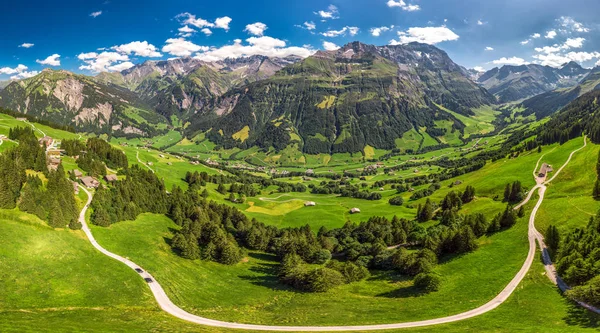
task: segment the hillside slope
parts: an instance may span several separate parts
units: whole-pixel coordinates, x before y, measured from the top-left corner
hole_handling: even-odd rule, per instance
[[[109,86],[96,82],[88,77],[71,73],[63,70],[58,71],[46,69],[40,74],[32,78],[13,82],[0,92],[0,106],[18,112],[63,125],[69,125],[81,131],[100,133],[111,133],[117,135],[154,135],[166,126],[166,120],[146,106],[131,91],[113,86]]]
[[[335,51],[322,51],[302,61],[284,68],[271,78],[253,83],[230,91],[221,98],[211,117],[207,116],[195,117],[190,131],[213,129],[208,133],[211,140],[224,145],[258,145],[265,148],[271,146],[282,148],[292,142],[298,142],[307,153],[359,152],[367,145],[384,149],[396,148],[395,140],[413,128],[435,137],[443,136],[447,131],[462,131],[464,124],[435,104],[442,105],[446,108],[468,116],[473,114],[471,109],[494,103],[494,97],[470,80],[465,70],[453,62],[446,53],[430,45],[414,43],[406,45],[376,47],[355,42]]]

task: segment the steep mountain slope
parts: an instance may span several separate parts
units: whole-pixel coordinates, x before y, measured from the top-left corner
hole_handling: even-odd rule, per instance
[[[572,87],[578,84],[590,71],[583,68],[575,62],[566,63],[562,68],[556,68],[534,64],[518,66],[514,66],[506,65],[500,68],[495,68],[485,73],[478,78],[478,82],[491,93],[495,95],[500,103],[506,103],[519,100],[537,95],[560,88]]]
[[[236,145],[255,145],[282,148],[293,142],[298,142],[307,153],[354,152],[360,151],[367,145],[378,148],[391,149],[396,147],[395,141],[412,128],[426,132],[433,137],[441,137],[448,131],[460,131],[464,128],[463,124],[436,104],[466,115],[472,114],[471,108],[493,103],[494,97],[470,80],[464,69],[457,65],[442,51],[432,46],[416,43],[405,45],[378,47],[355,42],[335,51],[321,51],[302,61],[284,68],[271,78],[253,83],[230,91],[221,98],[211,117],[207,116],[196,117],[189,131],[212,129],[208,132],[211,140],[229,146]]]
[[[543,118],[552,114],[566,106],[579,97],[591,91],[600,89],[600,67],[594,67],[578,85],[568,88],[557,89],[531,98],[523,101],[522,105],[526,110],[522,113],[526,116],[533,114],[539,119]]]
[[[23,113],[64,125],[70,125],[80,130],[101,133],[109,133],[125,135],[148,135],[157,133],[160,128],[165,128],[166,120],[147,107],[131,92],[125,89],[114,86],[109,86],[96,82],[89,77],[78,75],[65,71],[56,71],[47,69],[33,78],[13,82],[0,92],[0,106],[18,112]]]
[[[127,88],[137,93],[141,99],[162,115],[169,117],[175,115],[185,120],[191,115],[213,108],[216,100],[231,88],[245,84],[268,78],[284,67],[301,59],[297,57],[273,58],[262,56],[252,56],[246,58],[230,59],[214,62],[206,62],[190,58],[177,59],[166,61],[149,61],[120,73],[101,73],[95,78],[100,82],[112,84]]]

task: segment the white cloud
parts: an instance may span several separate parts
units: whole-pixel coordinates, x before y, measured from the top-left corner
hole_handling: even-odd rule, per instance
[[[393,25],[389,27],[385,26],[373,28],[370,29],[371,35],[375,37],[379,37],[380,36],[382,32],[386,32],[391,30],[395,27]]]
[[[570,48],[581,48],[583,45],[584,40],[585,42],[585,38],[578,37],[580,38],[571,38],[567,39],[563,47]]]
[[[346,26],[340,30],[331,30],[320,34],[326,37],[336,37],[347,34],[348,32],[351,36],[355,36],[358,33],[359,29],[358,27],[350,27]]]
[[[316,29],[316,24],[314,22],[310,21],[311,22],[307,21],[303,23],[303,27],[304,26],[306,30],[312,30]]]
[[[525,45],[529,43],[531,41],[529,40],[525,40],[520,42],[521,45]]]
[[[251,37],[246,39],[247,45],[244,45],[242,41],[238,39],[234,40],[233,44],[223,46],[219,48],[211,48],[207,50],[203,50],[195,55],[194,58],[205,61],[216,61],[228,58],[234,58],[245,57],[255,55],[261,55],[273,57],[286,57],[292,55],[303,57],[308,57],[316,51],[308,47],[301,47],[287,46],[285,41],[267,36],[261,37]]]
[[[212,34],[213,32],[208,28],[203,28],[202,30],[201,28],[201,32],[205,34],[207,36],[213,35]]]
[[[540,38],[542,36],[538,33],[533,33],[535,34],[531,35],[531,38],[536,39]]]
[[[134,64],[128,61],[129,62],[123,62],[119,64],[108,67],[107,68],[109,71],[114,72],[118,72],[129,69],[135,66]]]
[[[409,12],[421,10],[419,5],[409,4],[408,5],[402,0],[390,0],[387,2],[387,6],[391,8],[396,7],[398,7],[405,11],[409,11]]]
[[[19,46],[19,47],[24,48],[30,48],[34,46],[34,44],[32,43],[24,43],[20,45]]]
[[[99,54],[94,52],[86,53],[82,53],[78,55],[78,59],[82,60],[86,64],[79,67],[79,69],[84,70],[88,70],[96,73],[110,71],[116,71],[115,67],[116,68],[124,63],[129,61],[129,57],[125,54],[109,51],[105,51]]]
[[[269,29],[268,28],[266,24],[259,22],[255,22],[257,23],[249,24],[247,25],[244,31],[245,31],[255,36],[263,36],[265,30]]]
[[[339,13],[338,8],[334,5],[329,5],[327,10],[321,10],[315,13],[315,14],[319,15],[322,19],[338,19],[339,17]]]
[[[480,20],[478,20],[477,23],[477,25],[484,25],[484,22]]]
[[[600,66],[600,60],[598,60],[595,65],[596,66]]]
[[[398,32],[399,37],[399,41],[393,40],[389,43],[393,45],[401,44],[405,44],[413,42],[418,42],[428,44],[435,44],[446,41],[451,41],[458,40],[460,37],[451,30],[444,26],[438,27],[412,27],[405,31]]]
[[[6,67],[0,68],[0,74],[5,74],[10,75],[18,73],[21,73],[27,70],[28,68],[27,66],[20,64],[18,66],[14,68]]]
[[[551,54],[537,54],[532,57],[539,60],[541,64],[553,67],[560,67],[566,63],[571,61],[575,61],[580,63],[600,58],[600,52],[570,52],[566,54],[549,53]]]
[[[193,34],[197,32],[197,31],[191,28],[187,25],[184,25],[184,26],[178,29],[179,33],[178,35],[185,38],[188,37],[192,36]]]
[[[540,47],[535,48],[535,51],[539,53],[547,53],[545,54],[555,53],[561,51],[562,48],[557,44],[556,44],[552,46],[548,46]]]
[[[549,30],[545,36],[545,38],[550,39],[554,39],[557,35],[556,31],[552,30],[550,32]]]
[[[39,71],[24,71],[10,77],[11,80],[16,80],[30,78],[35,76],[39,74]]]
[[[483,67],[479,66],[475,66],[477,67],[472,68],[476,71],[480,73],[486,72],[486,71]]]
[[[558,19],[558,21],[562,27],[569,30],[573,32],[586,33],[590,31],[590,29],[586,27],[581,23],[574,20],[573,18],[563,16]]]
[[[232,20],[230,17],[224,16],[226,17],[217,18],[215,21],[215,27],[218,28],[225,29],[223,30],[227,31],[230,29],[229,24],[230,24]]]
[[[332,42],[324,41],[323,44],[323,48],[328,51],[331,51],[339,49],[340,47],[333,43]]]
[[[129,55],[133,53],[134,55],[142,57],[162,57],[162,54],[158,52],[156,47],[154,45],[150,44],[146,41],[141,42],[139,41],[135,41],[130,43],[112,47],[112,49],[120,53]]]
[[[93,17],[94,18],[95,18],[101,15],[102,13],[102,11],[95,11],[97,12],[92,12],[89,16]]]
[[[489,47],[489,46],[485,48],[485,51],[492,51],[495,49],[493,47]]]
[[[0,68],[0,74],[13,75],[9,78],[12,80],[16,80],[28,78],[32,77],[40,73],[37,71],[27,71],[28,67],[20,63],[17,67],[13,68],[8,67]]]
[[[83,60],[94,59],[99,55],[95,52],[91,52],[87,53],[82,53],[78,55],[78,59]]]
[[[186,12],[186,13],[177,14],[176,18],[182,20],[182,24],[187,25],[191,25],[196,27],[200,29],[205,28],[219,28],[223,29],[227,31],[230,29],[229,24],[231,23],[232,19],[226,16],[218,18],[213,23],[201,18],[196,18],[196,16],[192,14]]]
[[[492,61],[493,64],[498,65],[513,65],[518,66],[528,64],[524,59],[517,57],[509,57],[511,58],[502,57],[502,58]]]
[[[175,56],[181,57],[185,57],[190,56],[195,52],[203,50],[208,50],[209,48],[205,46],[200,46],[193,43],[182,38],[171,38],[166,41],[166,45],[162,47],[162,52],[165,52]]]
[[[36,60],[36,62],[43,65],[56,66],[60,66],[60,55],[58,54],[54,54],[50,56],[43,60]]]

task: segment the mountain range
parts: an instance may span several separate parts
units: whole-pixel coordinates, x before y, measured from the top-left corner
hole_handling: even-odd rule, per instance
[[[417,43],[398,45],[376,46],[355,42],[333,51],[320,51],[306,58],[292,56],[284,58],[257,56],[208,62],[186,57],[165,61],[148,61],[121,72],[101,73],[94,77],[47,69],[33,78],[10,82],[0,93],[0,106],[84,131],[132,136],[152,136],[182,125],[190,138],[202,130],[212,142],[228,147],[243,147],[255,146],[282,149],[291,144],[308,153],[359,152],[367,145],[381,149],[394,149],[398,139],[411,130],[430,136],[442,144],[444,135],[450,132],[462,133],[466,125],[458,118],[473,116],[473,109],[483,106],[522,100],[527,113],[541,117],[551,114],[585,92],[600,87],[598,71],[585,69],[573,62],[558,68],[537,65],[507,66],[492,69],[476,78],[475,73],[455,64],[446,53],[435,46]]]
[[[495,95],[499,103],[507,103],[521,100],[557,89],[576,86],[580,81],[586,77],[590,70],[583,68],[575,62],[570,62],[559,68],[532,64],[517,66],[505,65],[500,68],[496,67],[486,72],[477,78],[477,82],[485,88],[491,93]]]

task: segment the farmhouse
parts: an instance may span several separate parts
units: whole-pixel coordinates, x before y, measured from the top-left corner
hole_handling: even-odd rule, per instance
[[[81,178],[81,181],[85,187],[92,189],[90,188],[97,188],[99,185],[100,184],[98,180],[90,176],[86,176],[86,177]]]
[[[361,212],[362,211],[358,208],[352,208],[350,211],[351,214],[357,214]]]
[[[548,173],[553,171],[553,170],[552,166],[546,163],[543,163],[538,175],[539,178],[543,178],[547,176]]]
[[[304,206],[307,207],[317,206],[316,205],[316,203],[312,201],[309,201],[305,202]]]
[[[117,175],[113,174],[109,174],[104,177],[107,182],[113,182],[118,180],[118,179]]]
[[[42,137],[44,138],[39,139],[39,142],[40,146],[44,146],[45,145],[47,147],[51,146],[54,141],[51,137],[47,136]]]
[[[47,163],[48,163],[47,167],[49,171],[55,171],[57,170],[59,165],[60,165],[60,159],[53,157],[51,157],[47,159]]]
[[[72,171],[74,172],[73,173],[76,178],[76,179],[80,179],[83,175],[82,172],[77,169],[76,169]]]

